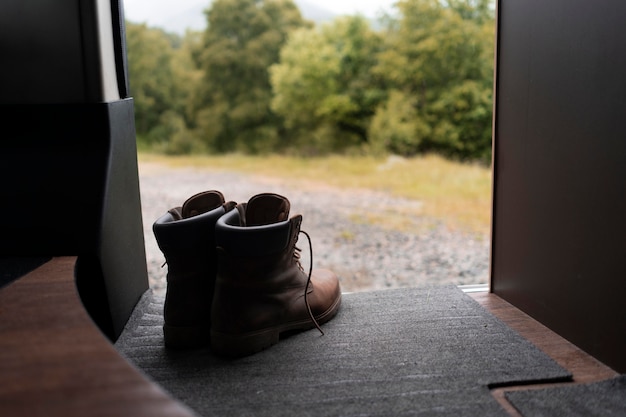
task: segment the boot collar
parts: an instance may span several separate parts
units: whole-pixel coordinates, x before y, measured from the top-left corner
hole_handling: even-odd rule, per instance
[[[229,252],[236,252],[243,256],[266,256],[284,251],[294,244],[297,239],[299,229],[302,219],[302,215],[297,215],[288,220],[267,225],[255,226],[240,226],[240,214],[238,210],[232,210],[224,215],[217,221],[215,229],[216,245]]]

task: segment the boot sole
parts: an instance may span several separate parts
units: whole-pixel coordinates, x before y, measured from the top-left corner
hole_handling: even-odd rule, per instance
[[[178,349],[184,349],[205,347],[210,344],[210,327],[201,326],[185,327],[174,326],[163,324],[164,343],[167,348]]]
[[[266,349],[278,343],[282,334],[298,331],[304,331],[316,327],[309,318],[296,322],[292,322],[279,325],[257,331],[240,334],[231,334],[214,331],[211,331],[211,348],[213,352],[218,355],[232,358],[236,358],[250,355]],[[315,318],[320,325],[329,321],[337,314],[341,303],[341,297],[338,297],[334,304],[326,311]]]

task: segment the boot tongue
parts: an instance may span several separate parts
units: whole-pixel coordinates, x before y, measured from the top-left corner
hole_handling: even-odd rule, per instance
[[[199,215],[205,213],[221,206],[225,201],[223,194],[218,191],[212,190],[199,193],[186,200],[182,206],[181,213],[182,218],[187,218]]]
[[[284,221],[288,219],[290,208],[290,204],[287,198],[276,194],[265,193],[254,196],[249,200],[245,209],[245,226],[257,226],[270,224]]]

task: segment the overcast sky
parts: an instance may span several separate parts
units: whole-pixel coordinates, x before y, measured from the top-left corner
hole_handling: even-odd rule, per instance
[[[160,24],[167,20],[168,16],[176,16],[188,10],[196,8],[199,5],[210,5],[210,0],[123,0],[126,18],[135,22],[145,22],[149,24]],[[308,1],[337,14],[354,14],[359,13],[369,17],[376,17],[381,10],[389,11],[391,7],[397,0],[308,0]]]

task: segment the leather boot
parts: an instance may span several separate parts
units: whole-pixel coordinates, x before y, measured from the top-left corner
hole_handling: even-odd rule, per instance
[[[216,257],[214,232],[216,221],[235,206],[235,202],[226,202],[221,192],[213,190],[199,193],[186,200],[182,206],[171,209],[153,223],[153,230],[159,247],[163,253],[168,267],[166,297],[164,307],[164,324],[163,329],[165,346],[172,348],[191,348],[208,346],[210,338],[211,308],[214,290],[216,269]]]
[[[215,354],[232,357],[239,357],[255,353],[276,344],[283,333],[317,327],[335,316],[340,306],[341,294],[338,277],[331,271],[320,269],[304,271],[300,263],[300,249],[295,246],[299,236],[302,216],[297,215],[288,220],[290,203],[284,196],[266,193],[257,195],[220,218],[216,225],[216,241],[218,256],[218,269],[212,313],[211,347]]]

